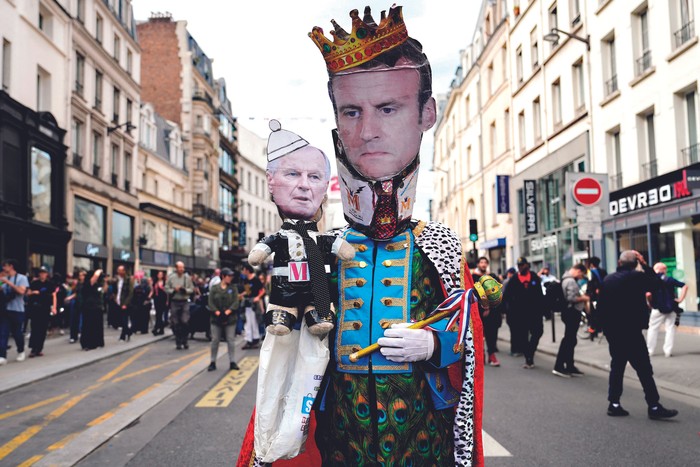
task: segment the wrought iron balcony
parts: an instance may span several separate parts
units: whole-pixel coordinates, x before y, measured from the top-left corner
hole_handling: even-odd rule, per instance
[[[225,225],[227,223],[224,217],[217,211],[206,206],[202,204],[193,204],[193,217],[197,217],[206,219],[212,221],[221,225]]]
[[[694,26],[694,22],[695,21],[691,20],[686,23],[678,30],[674,32],[675,44],[676,48],[680,47],[688,41],[695,36]]]
[[[622,173],[616,173],[618,174],[610,175],[610,190],[617,190],[622,188],[623,179],[622,177]]]
[[[645,178],[648,179],[654,178],[658,176],[658,164],[656,159],[655,159],[641,165],[644,173]]]
[[[93,164],[93,166],[92,170],[93,176],[98,177],[100,176],[101,166],[96,164]]]
[[[72,164],[76,167],[82,168],[82,162],[83,158],[82,155],[75,153],[73,153],[72,158]]]
[[[697,144],[692,145],[681,150],[682,157],[685,165],[689,165],[694,163],[699,162],[700,152],[700,143],[695,143]]]
[[[642,75],[645,72],[651,68],[652,64],[651,50],[647,50],[643,52],[642,56],[636,59],[636,76]]]
[[[605,95],[608,96],[612,94],[618,90],[618,87],[617,76],[615,73],[610,79],[605,82]]]

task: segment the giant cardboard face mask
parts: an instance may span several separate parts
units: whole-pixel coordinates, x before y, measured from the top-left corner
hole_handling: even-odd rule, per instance
[[[341,193],[345,217],[352,227],[377,240],[387,240],[406,229],[411,219],[415,199],[422,133],[432,127],[436,120],[436,106],[432,95],[430,65],[420,43],[409,37],[402,15],[400,6],[392,6],[388,12],[382,11],[380,22],[375,22],[368,6],[361,19],[358,10],[351,10],[352,28],[350,34],[333,21],[332,40],[325,36],[321,28],[315,26],[309,35],[324,57],[329,75],[329,93],[335,110],[337,130],[334,136]]]

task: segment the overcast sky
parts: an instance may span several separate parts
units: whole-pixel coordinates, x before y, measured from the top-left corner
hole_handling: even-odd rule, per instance
[[[215,78],[225,78],[233,112],[241,123],[262,136],[267,136],[267,118],[279,118],[284,128],[298,132],[312,144],[332,153],[330,130],[334,128],[333,112],[326,90],[327,75],[321,54],[308,36],[313,26],[321,26],[328,37],[332,28],[330,20],[334,19],[346,30],[351,31],[349,11],[355,7],[362,12],[366,4],[371,5],[374,18],[379,21],[381,9],[389,10],[390,2],[362,2],[343,0],[285,0],[247,1],[215,0],[132,0],[136,21],[146,21],[152,12],[170,12],[175,20],[186,20],[189,31],[207,55],[214,60],[213,67]],[[482,0],[407,0],[400,3],[409,34],[421,42],[432,66],[434,94],[446,92],[459,62],[459,50],[468,46]],[[427,202],[433,192],[429,168],[432,157],[432,132],[425,135],[421,156],[423,164],[415,216],[426,219]]]

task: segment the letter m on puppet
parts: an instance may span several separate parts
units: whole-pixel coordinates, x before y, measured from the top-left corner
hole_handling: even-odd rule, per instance
[[[288,278],[289,282],[305,282],[310,280],[308,262],[289,262],[289,276]]]

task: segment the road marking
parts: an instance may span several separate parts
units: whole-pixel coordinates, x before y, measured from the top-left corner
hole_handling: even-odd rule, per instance
[[[200,401],[194,406],[200,408],[217,408],[228,407],[238,393],[258,367],[258,357],[245,357],[239,363],[240,371],[229,371]]]
[[[489,434],[482,430],[482,437],[484,449],[484,457],[512,457],[512,454],[493,438]]]
[[[193,354],[191,354],[158,364],[121,376],[112,380],[112,383],[117,383],[121,381],[135,377],[149,372],[170,364],[176,363],[205,354],[210,350],[206,349]]]
[[[111,411],[108,411],[103,414],[95,419],[88,423],[87,426],[90,427],[97,425],[107,420],[113,416],[115,414]],[[80,433],[75,433],[77,434],[71,435],[74,436]],[[51,450],[51,448],[48,449]]]
[[[31,426],[2,446],[0,446],[0,460],[3,459],[38,433],[50,423],[61,416],[77,404],[89,394],[89,392],[85,392],[77,396],[75,396],[47,415],[41,423],[36,425]]]
[[[36,455],[32,457],[19,464],[18,467],[30,467],[44,457],[43,455]]]
[[[59,441],[53,444],[47,448],[48,451],[52,451],[56,450],[61,449],[65,446],[77,436],[78,436],[80,432],[76,432],[69,435],[65,437]]]
[[[66,393],[40,402],[17,409],[6,413],[0,414],[0,420],[1,420],[33,410],[50,404],[57,401],[65,399],[70,394]]]
[[[150,346],[148,346],[143,349],[130,357],[111,371],[99,379],[98,382],[101,383],[109,380],[115,376],[121,371],[134,361],[140,357],[150,349]]]

